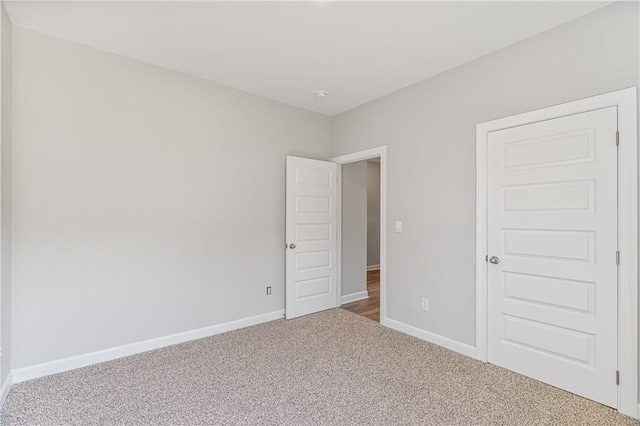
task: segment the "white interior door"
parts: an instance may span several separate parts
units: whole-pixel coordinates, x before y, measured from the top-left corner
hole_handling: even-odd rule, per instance
[[[488,270],[488,358],[490,362],[613,407],[617,406],[616,370],[617,362],[617,108],[612,107],[493,132],[488,135],[488,252],[491,259]]]
[[[291,156],[286,157],[286,317],[288,319],[328,309],[337,307],[337,269],[336,265],[337,247],[337,236],[336,232],[337,218],[336,206],[337,198],[337,165],[334,163]]]

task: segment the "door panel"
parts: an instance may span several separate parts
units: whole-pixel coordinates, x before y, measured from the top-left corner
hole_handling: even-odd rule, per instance
[[[292,318],[336,307],[337,300],[336,291],[336,255],[337,247],[336,230],[337,218],[336,205],[337,189],[336,164],[328,162],[291,156],[287,156],[286,209],[286,318]]]
[[[617,152],[616,145],[617,109],[613,107],[492,132],[488,136],[488,216],[489,256],[499,257],[499,264],[490,263],[488,281],[488,358],[490,362],[613,407],[617,406],[617,388],[615,380],[617,365]]]

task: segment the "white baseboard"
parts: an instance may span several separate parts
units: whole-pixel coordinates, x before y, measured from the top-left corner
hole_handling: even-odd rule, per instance
[[[418,338],[459,353],[475,359],[477,359],[477,352],[475,347],[467,344],[456,341],[434,333],[426,331],[390,318],[386,318],[383,325],[393,329]]]
[[[9,372],[8,376],[7,377],[2,385],[0,389],[0,407],[2,407],[6,399],[10,389],[13,383],[13,377],[12,372]]]
[[[380,269],[380,265],[378,263],[377,265],[373,265],[367,266],[367,271],[379,270]]]
[[[341,304],[344,304],[356,301],[365,299],[369,297],[368,292],[369,291],[362,291],[360,292],[354,293],[342,296],[341,299]]]
[[[161,337],[75,356],[12,370],[13,384],[53,374],[83,367],[124,357],[176,344],[211,336],[238,329],[283,318],[285,310],[279,310],[211,326]]]

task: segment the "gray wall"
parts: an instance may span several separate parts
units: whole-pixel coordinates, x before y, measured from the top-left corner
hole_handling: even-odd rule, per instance
[[[229,321],[284,308],[284,204],[285,154],[327,158],[331,155],[331,119],[323,116],[198,79],[16,27],[14,31],[13,246],[13,368],[17,368]],[[271,297],[264,294],[267,284],[274,288]]]
[[[367,290],[366,281],[367,253],[367,161],[361,161],[342,165],[342,248],[342,296],[349,295]]]
[[[2,260],[0,267],[0,308],[1,312],[0,323],[0,340],[2,344],[2,353],[0,377],[0,383],[4,383],[9,374],[11,366],[11,353],[12,349],[11,332],[11,228],[11,159],[12,125],[12,26],[3,3],[0,7],[0,93],[1,97],[0,114],[0,187],[1,192],[0,205],[0,256]]]
[[[367,266],[374,266],[380,264],[380,163],[369,161],[367,163]]]
[[[638,3],[619,2],[588,15],[340,115],[334,118],[334,156],[382,145],[388,145],[388,317],[472,346],[475,342],[475,125],[482,122],[632,86],[639,85],[639,48]],[[397,220],[404,220],[404,233],[394,233],[392,223]],[[421,311],[420,296],[430,297],[430,311]]]

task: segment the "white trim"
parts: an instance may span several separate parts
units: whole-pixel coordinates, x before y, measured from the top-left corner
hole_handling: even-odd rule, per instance
[[[382,162],[382,156],[386,154],[386,145],[378,147],[343,155],[336,157],[332,158],[331,161],[340,164],[346,164],[370,159],[379,158]]]
[[[362,291],[360,292],[352,293],[347,295],[343,295],[341,298],[341,305],[369,298],[369,296],[368,291]]]
[[[339,297],[341,289],[341,242],[342,238],[341,213],[341,165],[376,158],[380,158],[380,323],[386,326],[387,316],[387,280],[386,273],[387,269],[386,265],[387,257],[387,146],[381,146],[362,151],[336,157],[330,159],[339,165],[338,170],[338,200],[337,204],[338,218],[337,232],[338,244],[338,259],[337,263],[338,273],[337,281],[338,291],[338,299],[336,303],[340,303]]]
[[[215,335],[242,328],[283,318],[284,310],[279,310],[215,325],[152,339],[84,354],[12,370],[13,384],[53,374],[75,369],[132,355],[172,345]]]
[[[484,259],[487,254],[487,141],[489,132],[613,106],[618,106],[618,129],[620,133],[619,162],[619,195],[618,238],[621,260],[618,272],[618,364],[621,379],[618,389],[618,409],[621,413],[634,417],[638,416],[638,209],[638,151],[636,97],[636,87],[617,91],[496,120],[476,125],[476,196],[476,343],[478,358],[486,362],[488,358],[487,337],[487,264]]]
[[[342,248],[342,169],[341,165],[337,165],[336,176],[337,179],[336,184],[337,188],[336,198],[337,196],[336,205],[337,218],[336,227],[336,245],[337,249],[336,254],[336,307],[341,306],[342,284],[342,254],[341,256]]]
[[[618,368],[620,372],[620,384],[618,388],[618,409],[621,413],[638,418],[637,404],[638,399],[638,269],[638,153],[636,87],[620,93],[618,100],[618,129],[620,137],[620,143],[618,156],[618,245],[620,252],[620,264],[618,268]]]
[[[371,265],[367,266],[367,271],[371,271],[378,270],[380,269],[380,265],[378,264],[376,265]]]
[[[476,348],[474,346],[467,344],[415,327],[399,321],[388,318],[386,325],[390,328],[426,341],[472,358],[477,358]]]
[[[7,397],[11,387],[13,383],[13,375],[11,371],[10,371],[7,377],[2,385],[0,389],[0,407],[2,407]]]

